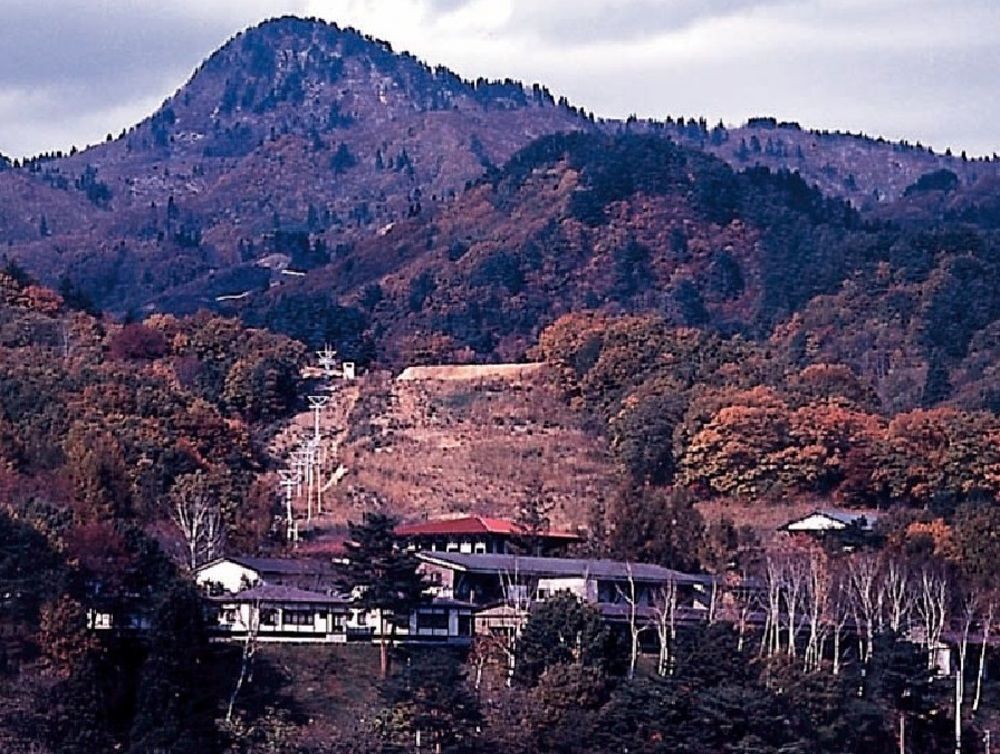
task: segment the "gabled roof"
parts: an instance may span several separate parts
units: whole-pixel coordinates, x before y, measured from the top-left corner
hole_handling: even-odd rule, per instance
[[[480,554],[421,552],[416,556],[424,562],[440,565],[469,573],[517,575],[533,577],[568,578],[602,578],[616,580],[627,580],[630,576],[637,581],[646,582],[711,583],[711,577],[684,573],[652,564],[595,559],[540,557],[503,554]]]
[[[865,524],[869,526],[875,523],[878,519],[878,513],[851,511],[840,509],[824,509],[816,512],[819,514],[848,525],[859,523]]]
[[[293,576],[305,576],[329,574],[333,571],[332,563],[316,559],[294,558],[274,558],[243,556],[227,556],[210,562],[202,566],[197,570],[201,571],[218,563],[227,561],[232,562],[263,575],[269,574]]]
[[[289,586],[279,585],[259,584],[233,595],[226,595],[213,598],[217,602],[305,603],[314,604],[350,604],[351,600],[345,596],[312,591]]]
[[[401,525],[395,529],[396,536],[407,537],[450,535],[466,535],[491,534],[513,536],[525,536],[527,533],[524,528],[514,522],[502,519],[474,515],[450,519],[444,519]],[[569,532],[547,531],[536,535],[548,538],[578,539],[577,535]]]
[[[878,513],[837,509],[818,509],[806,515],[792,520],[780,528],[790,531],[806,531],[830,529],[841,530],[849,526],[858,526],[865,530],[870,530],[872,526],[878,519]],[[824,519],[830,524],[827,526],[817,525],[816,527],[806,526],[810,519]]]

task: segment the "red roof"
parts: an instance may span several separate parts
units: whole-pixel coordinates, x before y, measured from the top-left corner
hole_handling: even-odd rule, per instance
[[[403,537],[432,536],[439,535],[461,535],[494,534],[512,536],[518,536],[526,534],[522,526],[510,521],[482,516],[467,516],[458,518],[430,521],[401,525],[396,528],[396,535]],[[576,539],[577,535],[567,532],[548,531],[538,536]]]

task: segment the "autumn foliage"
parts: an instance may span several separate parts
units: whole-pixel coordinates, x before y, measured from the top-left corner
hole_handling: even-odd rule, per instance
[[[708,332],[671,328],[655,315],[613,318],[590,313],[565,316],[540,335],[539,353],[555,367],[557,378],[570,400],[601,415],[622,470],[637,483],[676,484],[694,489],[699,495],[761,500],[807,496],[832,498],[847,504],[883,507],[898,503],[920,508],[949,495],[953,502],[1000,493],[1000,422],[994,414],[944,405],[892,413],[880,405],[872,385],[846,365],[796,360],[780,349]]]

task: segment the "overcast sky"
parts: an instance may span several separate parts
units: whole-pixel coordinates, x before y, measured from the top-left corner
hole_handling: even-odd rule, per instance
[[[987,155],[1000,149],[1000,0],[168,0],[0,0],[0,153],[19,156],[94,142],[145,117],[188,78],[193,69],[232,34],[265,18],[288,13],[317,16],[370,33],[433,64],[444,64],[466,77],[510,77],[543,84],[601,116],[701,116],[735,125],[752,115],[769,114],[813,127],[851,130]]]

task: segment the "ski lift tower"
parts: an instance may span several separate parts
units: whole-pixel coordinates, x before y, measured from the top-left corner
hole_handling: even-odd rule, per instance
[[[292,500],[295,488],[300,484],[298,475],[294,470],[283,469],[278,471],[281,478],[278,486],[283,489],[285,498],[286,516],[286,537],[288,541],[293,541],[297,539],[292,506]]]
[[[335,365],[337,352],[327,345],[324,349],[316,352],[319,364],[327,378],[330,379],[336,375],[336,370]]]
[[[321,438],[320,429],[320,416],[323,409],[329,404],[330,396],[309,395],[307,398],[311,409],[314,413],[314,440],[317,444]]]

